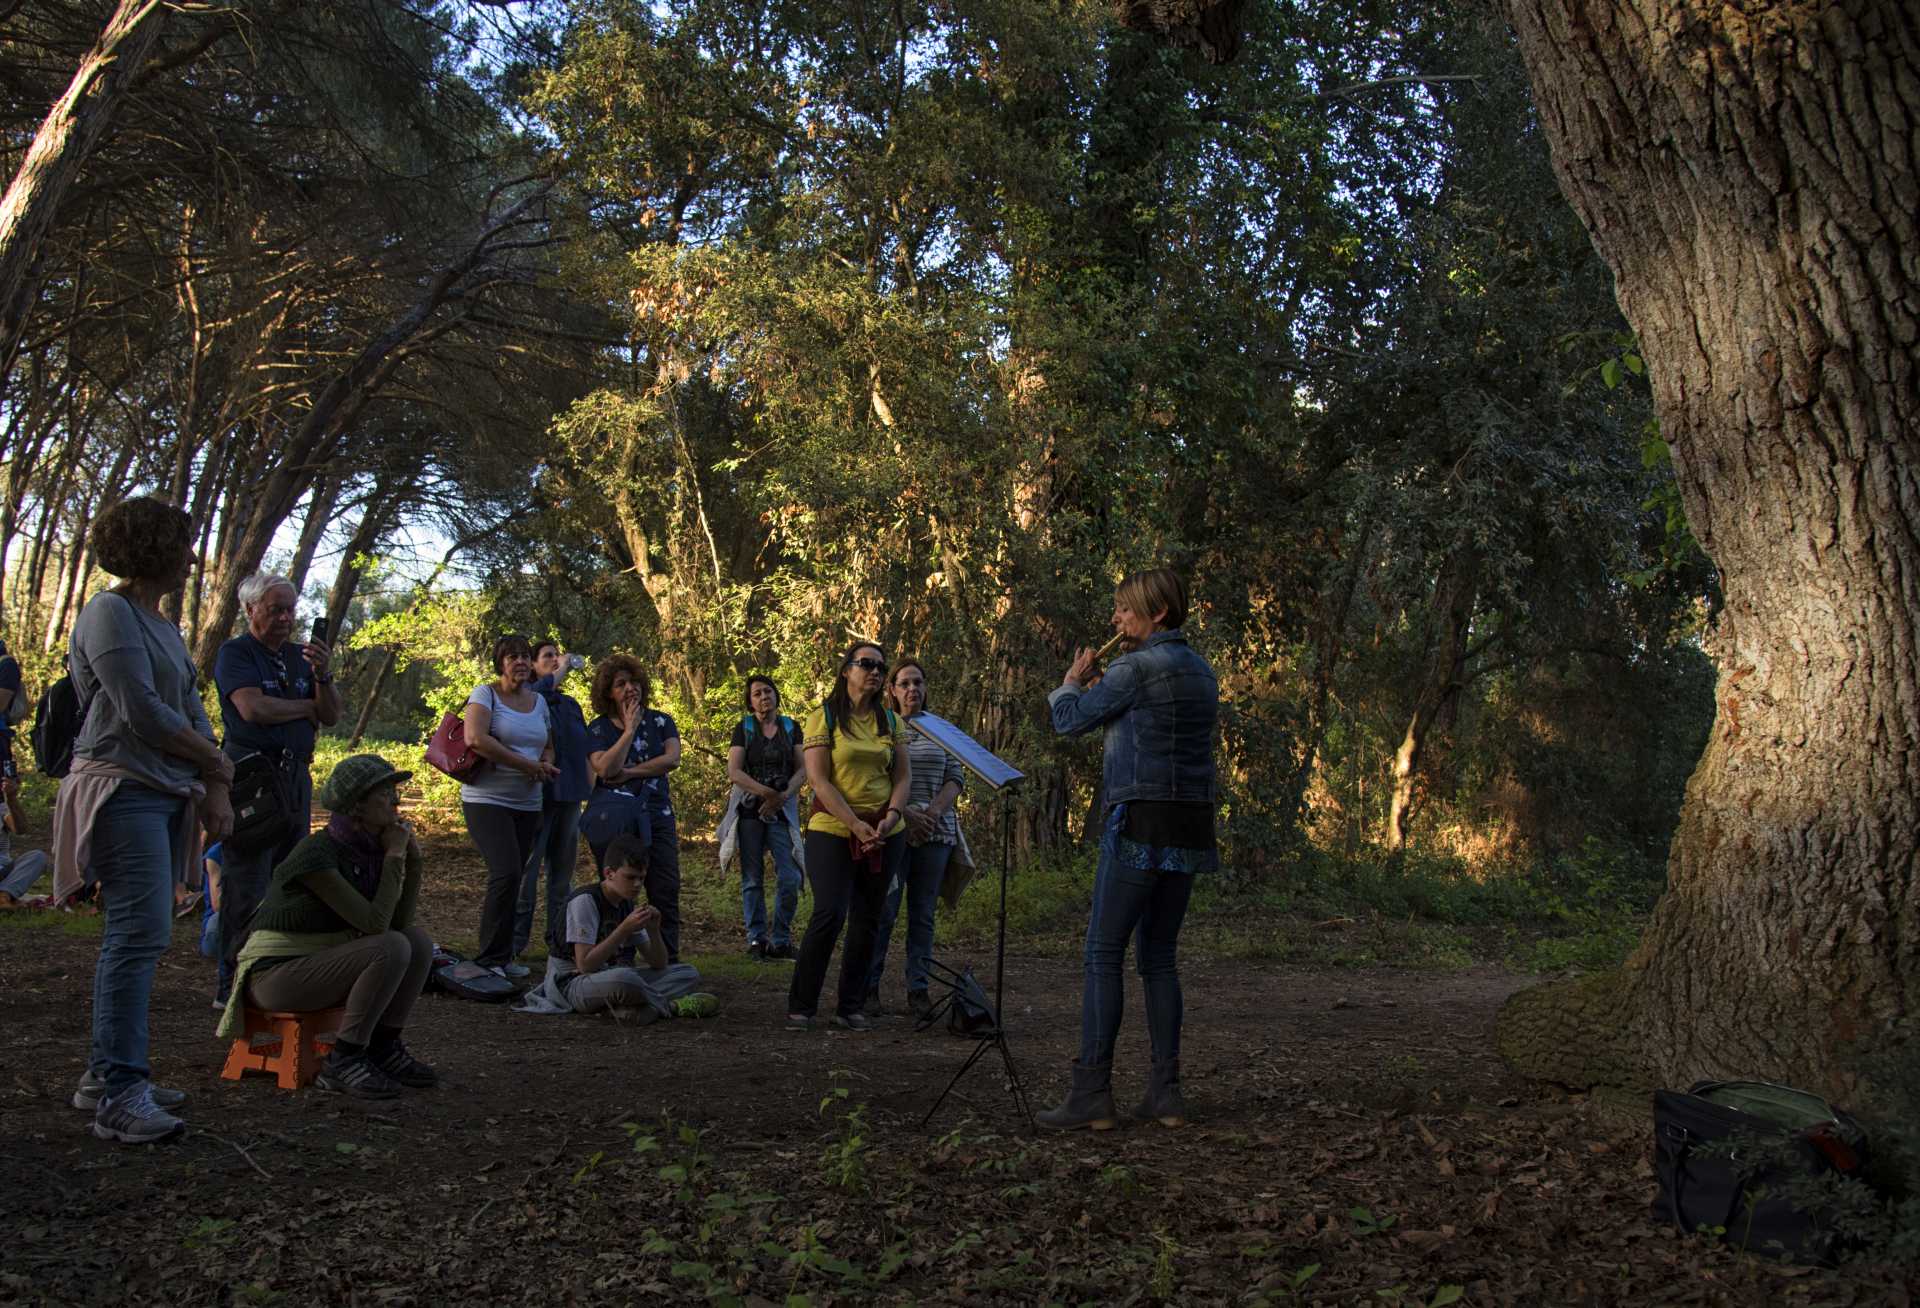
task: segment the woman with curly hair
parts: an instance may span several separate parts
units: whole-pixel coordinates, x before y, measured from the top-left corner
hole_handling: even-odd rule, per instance
[[[68,670],[85,716],[74,745],[71,769],[58,791],[54,824],[55,896],[60,899],[77,889],[84,873],[99,881],[107,914],[94,981],[92,1042],[87,1067],[71,1102],[94,1113],[94,1135],[134,1144],[165,1139],[185,1128],[172,1111],[186,1100],[183,1091],[155,1087],[150,1080],[148,1011],[158,958],[170,943],[174,881],[184,880],[199,847],[199,826],[210,839],[222,839],[233,827],[229,793],[234,768],[218,747],[197,690],[195,669],[179,630],[161,615],[161,601],[182,589],[192,568],[194,531],[187,513],[156,498],[135,498],[112,506],[95,521],[88,539],[96,564],[122,582],[97,594],[83,608],[70,639]]]
[[[630,833],[645,841],[650,852],[644,884],[648,901],[660,912],[660,933],[670,964],[678,962],[681,919],[679,907],[680,875],[677,832],[667,777],[681,759],[681,740],[673,717],[650,706],[651,681],[640,661],[625,654],[610,656],[596,668],[590,699],[597,716],[587,727],[588,763],[596,784],[581,826],[598,867],[604,870],[606,851],[617,836]]]

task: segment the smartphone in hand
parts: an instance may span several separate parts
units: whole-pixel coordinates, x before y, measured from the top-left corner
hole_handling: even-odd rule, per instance
[[[326,644],[328,639],[329,627],[328,617],[324,614],[312,620],[310,631],[310,641],[317,643]]]

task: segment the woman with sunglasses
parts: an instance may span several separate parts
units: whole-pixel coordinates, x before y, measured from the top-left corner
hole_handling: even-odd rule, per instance
[[[905,864],[906,828],[903,816],[912,786],[904,726],[883,702],[888,669],[882,650],[871,642],[857,642],[847,650],[827,701],[807,718],[803,735],[805,764],[814,799],[805,837],[805,860],[813,886],[813,907],[790,988],[787,1023],[790,1030],[812,1027],[828,962],[844,925],[846,929],[833,1025],[857,1032],[872,1026],[863,1009],[878,919],[888,884]]]

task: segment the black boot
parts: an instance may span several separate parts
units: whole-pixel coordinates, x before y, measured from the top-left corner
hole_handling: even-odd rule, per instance
[[[1072,1090],[1066,1101],[1058,1107],[1040,1112],[1035,1119],[1037,1125],[1049,1129],[1062,1130],[1086,1127],[1099,1131],[1112,1129],[1118,1125],[1118,1115],[1110,1090],[1111,1063],[1088,1066],[1076,1060],[1072,1072]]]
[[[1167,1127],[1180,1127],[1187,1124],[1186,1110],[1179,1085],[1179,1061],[1175,1059],[1152,1064],[1146,1095],[1133,1113],[1136,1118],[1143,1121],[1157,1120]]]

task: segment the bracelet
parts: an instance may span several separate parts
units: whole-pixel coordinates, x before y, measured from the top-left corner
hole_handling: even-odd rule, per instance
[[[334,681],[334,676],[320,677],[316,676],[314,679],[316,685],[332,685]]]

